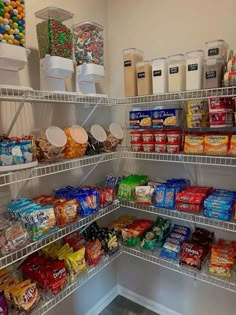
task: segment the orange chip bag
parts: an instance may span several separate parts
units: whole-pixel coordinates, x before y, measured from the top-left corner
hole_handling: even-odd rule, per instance
[[[24,286],[18,290],[17,291],[13,291],[12,296],[13,294],[13,299],[14,303],[18,309],[25,311],[28,311],[32,309],[34,305],[36,305],[39,300],[39,294],[38,290],[36,286],[36,283],[34,283]]]

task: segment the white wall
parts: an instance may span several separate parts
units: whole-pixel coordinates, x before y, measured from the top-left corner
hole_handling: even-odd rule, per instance
[[[203,49],[205,41],[216,39],[224,39],[229,43],[232,48],[236,47],[236,38],[234,33],[236,2],[233,0],[227,0],[223,1],[219,0],[200,0],[196,1],[190,0],[181,0],[177,1],[169,0],[108,0],[109,49],[110,59],[110,93],[115,96],[123,96],[123,74],[122,49],[133,47],[143,50],[146,60],[178,53],[184,53],[191,50]]]

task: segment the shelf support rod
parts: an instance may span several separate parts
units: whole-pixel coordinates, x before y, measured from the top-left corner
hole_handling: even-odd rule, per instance
[[[90,170],[83,178],[80,182],[79,185],[80,186],[84,183],[91,174],[92,173],[93,173],[95,169],[96,169],[100,162],[102,162],[104,159],[104,157],[102,157],[97,164],[94,165]]]
[[[23,109],[25,103],[24,99],[23,101],[21,101],[16,112],[12,121],[9,127],[7,132],[7,136],[9,136],[18,118],[20,114],[22,109]]]

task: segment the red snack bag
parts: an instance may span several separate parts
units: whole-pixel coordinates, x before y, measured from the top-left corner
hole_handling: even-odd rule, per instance
[[[182,264],[190,266],[198,269],[201,270],[202,263],[204,258],[206,254],[206,249],[202,246],[188,242],[184,242],[182,246],[182,252],[180,260],[180,264]]]
[[[96,241],[88,241],[85,246],[86,252],[86,259],[89,266],[98,264],[99,261],[103,254],[102,245],[100,241],[98,240],[94,240]]]
[[[115,190],[112,188],[105,188],[101,190],[100,191],[100,203],[102,208],[103,208],[107,206],[113,202],[115,197]]]
[[[82,237],[83,236],[77,233],[78,232],[74,232],[68,235],[63,238],[64,242],[64,243],[68,243],[71,248],[73,248],[74,251],[78,251],[83,245],[84,247],[85,241],[86,240]]]
[[[65,288],[65,287],[67,283],[67,277],[66,272],[65,265],[64,261],[61,261],[57,260],[52,262],[51,262],[49,266],[45,269],[47,269],[47,279],[49,283],[49,288],[55,296],[59,291],[60,291]]]

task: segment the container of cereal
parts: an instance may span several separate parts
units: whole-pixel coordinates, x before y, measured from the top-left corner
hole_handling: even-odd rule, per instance
[[[226,60],[227,56],[227,52],[229,45],[223,40],[213,40],[205,43],[206,50],[206,59],[218,58],[222,58]]]
[[[217,88],[221,87],[223,77],[223,73],[224,63],[225,65],[224,59],[220,58],[216,59],[210,59],[205,62],[204,69],[204,88],[206,89]]]
[[[166,153],[166,144],[164,143],[154,143],[155,147],[155,152],[158,153]]]
[[[166,132],[164,131],[155,131],[153,132],[154,138],[154,140],[156,144],[159,144],[166,143]]]
[[[143,143],[149,143],[153,141],[153,132],[151,131],[142,131],[142,139]]]
[[[134,142],[136,143],[131,142],[131,150],[134,152],[142,152],[143,150],[143,146],[141,142]]]
[[[134,143],[138,143],[142,141],[142,132],[140,131],[131,131],[130,134],[131,142]]]
[[[144,141],[142,145],[143,149],[143,152],[149,153],[154,152],[154,143],[152,142],[145,142],[144,144]]]
[[[40,136],[35,137],[35,141],[37,152],[37,159],[40,161],[53,161],[61,159],[65,158],[64,157],[64,150],[67,142],[67,138],[65,132],[61,129],[55,126],[51,126],[46,129],[45,136],[42,132]]]
[[[80,157],[84,156],[88,146],[88,135],[84,128],[81,127],[77,125],[75,125],[70,128],[65,129],[65,133],[67,138],[67,143],[65,147],[65,158],[71,159]]]
[[[139,95],[137,93],[137,89],[136,68],[136,63],[143,61],[143,52],[137,49],[134,48],[131,48],[123,50],[123,56],[124,76],[124,84],[125,96],[130,97]]]
[[[186,55],[186,90],[193,90],[202,89],[203,87],[203,78],[204,58],[204,51],[202,50],[197,50],[195,51],[187,52]]]
[[[167,58],[158,58],[152,60],[152,78],[153,90],[153,94],[167,93],[168,91],[168,75]]]
[[[182,53],[177,55],[173,55],[168,57],[168,88],[169,92],[175,92],[184,91],[186,88],[186,64],[185,57]]]
[[[138,96],[149,95],[153,94],[152,93],[152,66],[150,62],[148,61],[142,61],[144,62],[139,62],[136,64],[137,84]]]

